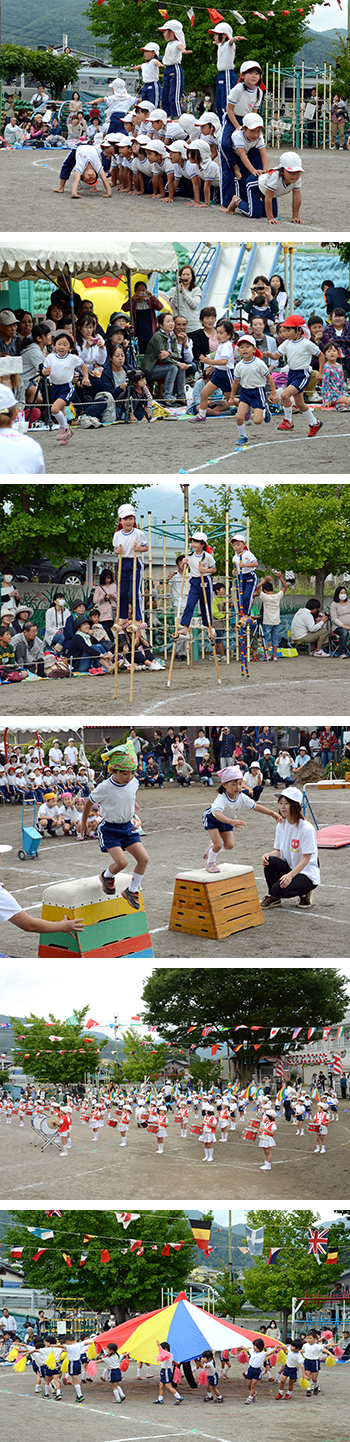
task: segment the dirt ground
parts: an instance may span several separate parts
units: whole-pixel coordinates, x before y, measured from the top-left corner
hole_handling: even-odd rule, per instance
[[[157,958],[199,959],[212,965],[221,959],[295,957],[346,957],[349,953],[348,941],[350,917],[349,849],[320,851],[321,881],[310,911],[301,910],[293,899],[283,902],[282,907],[264,914],[264,925],[244,931],[217,943],[201,937],[169,932],[168,926],[176,872],[181,868],[202,867],[205,844],[202,814],[212,792],[201,786],[193,786],[185,793],[175,784],[166,783],[160,793],[139,792],[140,813],[145,833],[144,842],[150,858],[144,885],[144,900],[154,953]],[[3,857],[1,876],[2,884],[15,894],[22,907],[40,917],[43,889],[51,882],[98,874],[102,862],[98,840],[80,843],[74,838],[42,839],[37,860],[20,863],[16,856],[21,844],[21,807],[9,807],[1,811],[1,840],[13,845],[13,852]],[[258,813],[249,813],[246,829],[236,832],[234,858],[237,863],[253,865],[260,900],[266,892],[260,855],[274,842],[274,818]],[[350,825],[350,799],[345,792],[320,794],[314,784],[307,788],[318,825],[327,825],[336,820]],[[37,957],[38,936],[19,931],[10,922],[2,925],[1,946],[12,956]],[[269,785],[263,790],[262,803],[275,809],[275,793]]]
[[[233,1360],[229,1381],[222,1384],[224,1404],[218,1413],[216,1403],[208,1404],[203,1415],[203,1388],[191,1392],[184,1380],[179,1387],[185,1401],[176,1414],[170,1395],[155,1415],[152,1405],[157,1395],[157,1366],[154,1367],[154,1380],[136,1382],[136,1366],[131,1362],[125,1381],[126,1400],[119,1415],[110,1389],[95,1380],[84,1387],[84,1403],[81,1408],[76,1405],[72,1387],[64,1387],[61,1405],[35,1396],[32,1370],[28,1367],[24,1375],[16,1375],[10,1366],[0,1368],[0,1387],[4,1434],[8,1438],[13,1435],[26,1437],[26,1442],[46,1442],[49,1410],[50,1442],[75,1442],[77,1432],[83,1428],[85,1442],[144,1442],[148,1439],[172,1439],[177,1442],[196,1434],[198,1442],[231,1442],[245,1421],[250,1442],[300,1442],[301,1435],[304,1442],[348,1442],[349,1389],[350,1369],[344,1363],[330,1369],[322,1368],[320,1394],[309,1399],[297,1385],[287,1411],[283,1403],[275,1410],[275,1387],[269,1382],[259,1384],[257,1404],[243,1414],[246,1391],[241,1366]]]
[[[2,165],[6,189],[6,214],[3,218],[2,227],[4,231],[34,230],[45,231],[91,232],[113,230],[135,231],[141,227],[147,233],[162,232],[173,233],[178,224],[181,232],[239,234],[254,233],[254,222],[241,215],[237,219],[222,212],[218,206],[201,207],[197,210],[179,200],[171,207],[149,197],[138,198],[114,192],[110,201],[106,198],[101,184],[92,195],[82,185],[80,203],[71,202],[71,180],[63,195],[53,194],[66,152],[44,151],[7,151],[3,152]],[[302,153],[304,168],[302,214],[304,227],[336,235],[350,228],[349,171],[349,153],[344,151],[307,150]],[[300,233],[291,222],[291,204],[288,199],[279,206],[281,229],[294,237]],[[264,218],[257,225],[258,233],[271,233],[268,221]],[[270,150],[268,154],[271,168],[278,162],[278,152]]]
[[[238,434],[235,419],[218,418],[209,420],[203,425],[195,425],[178,415],[164,422],[107,425],[95,431],[77,428],[68,446],[60,446],[56,433],[40,430],[32,435],[40,442],[44,454],[47,474],[101,473],[113,475],[116,480],[133,471],[137,474],[141,466],[143,474],[201,474],[208,469],[221,475],[232,474],[237,478],[249,475],[279,475],[286,472],[287,478],[300,473],[307,475],[342,475],[346,466],[345,455],[350,431],[348,413],[316,411],[317,416],[322,419],[323,429],[315,439],[307,440],[308,425],[302,416],[295,421],[293,436],[278,432],[281,416],[273,416],[270,423],[256,427],[252,421],[248,423],[248,449],[234,455]]]
[[[128,1205],[139,1204],[140,1187],[143,1200],[172,1201],[172,1205],[182,1204],[184,1197],[202,1201],[204,1189],[208,1189],[207,1167],[204,1175],[203,1146],[188,1130],[187,1139],[182,1139],[171,1115],[163,1154],[157,1154],[157,1138],[145,1130],[138,1129],[132,1120],[122,1160],[119,1131],[105,1125],[100,1131],[97,1146],[89,1127],[83,1125],[73,1112],[72,1145],[63,1167],[57,1148],[52,1144],[43,1152],[28,1118],[20,1131],[14,1118],[10,1127],[2,1126],[2,1195],[4,1203],[19,1197],[25,1201],[35,1196],[37,1204],[48,1197],[62,1197],[62,1187],[65,1200],[103,1201],[118,1197],[128,1198]],[[243,1141],[242,1132],[246,1122],[238,1121],[236,1133],[229,1132],[227,1144],[216,1141],[214,1162],[209,1173],[210,1197],[218,1201],[225,1197],[253,1202],[287,1200],[296,1195],[303,1196],[306,1184],[308,1198],[317,1202],[321,1194],[334,1202],[344,1195],[344,1176],[348,1174],[350,1139],[350,1112],[342,1101],[339,1107],[339,1122],[330,1124],[324,1155],[315,1154],[315,1135],[306,1131],[304,1136],[296,1136],[295,1127],[280,1119],[275,1139],[277,1147],[273,1150],[271,1172],[262,1171],[263,1153],[258,1144]],[[189,1126],[194,1118],[190,1111]]]
[[[199,660],[193,668],[175,660],[170,689],[167,685],[169,662],[168,658],[166,671],[136,673],[134,677],[133,698],[133,714],[139,717],[166,717],[166,725],[183,723],[183,716],[200,716],[204,709],[209,718],[219,715],[224,725],[233,713],[236,721],[245,719],[259,708],[277,721],[286,717],[334,719],[335,714],[346,716],[349,706],[350,665],[336,658],[315,660],[302,655],[297,658],[281,658],[273,671],[266,672],[266,662],[250,663],[249,678],[241,678],[239,665],[235,662],[220,664],[220,685],[218,681],[214,663],[209,657]],[[121,672],[118,677],[118,695],[114,701],[114,675],[92,677],[82,674],[67,680],[30,681],[8,687],[0,687],[0,714],[15,725],[12,718],[25,715],[38,718],[65,717],[68,728],[74,714],[90,720],[102,715],[106,724],[117,716],[127,718],[130,713],[130,675]]]

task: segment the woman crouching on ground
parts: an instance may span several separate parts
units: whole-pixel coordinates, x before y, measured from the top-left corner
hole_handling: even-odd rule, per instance
[[[261,903],[264,909],[280,904],[284,896],[290,897],[299,896],[299,905],[305,907],[311,906],[313,890],[320,884],[320,875],[316,835],[313,826],[302,817],[302,793],[296,786],[290,786],[281,793],[279,804],[281,818],[276,827],[274,850],[262,856],[262,861],[269,893]]]

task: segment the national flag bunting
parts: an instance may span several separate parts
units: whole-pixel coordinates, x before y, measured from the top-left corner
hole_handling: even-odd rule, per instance
[[[246,1237],[248,1249],[251,1255],[255,1255],[258,1256],[262,1254],[264,1238],[264,1227],[254,1229],[246,1225]]]
[[[321,1229],[316,1227],[317,1228],[310,1228],[309,1232],[308,1255],[312,1254],[320,1265],[327,1253],[328,1238],[329,1228],[325,1229]]]
[[[48,1240],[54,1237],[54,1233],[53,1230],[47,1230],[37,1227],[27,1227],[28,1232],[35,1236],[41,1240]]]
[[[278,1248],[271,1248],[268,1259],[268,1265],[274,1265],[277,1261],[278,1256],[280,1252],[281,1248],[277,1247]]]
[[[84,1266],[86,1262],[88,1256],[88,1252],[82,1252],[81,1255],[79,1264],[80,1268]]]
[[[128,1212],[116,1212],[117,1221],[123,1226],[124,1230],[126,1230],[132,1220],[136,1220],[140,1218],[140,1214]]]
[[[70,1255],[64,1252],[62,1252],[62,1257],[69,1269],[70,1268],[72,1267],[72,1263]]]
[[[210,1248],[209,1246],[211,1231],[211,1224],[203,1219],[198,1221],[196,1219],[190,1220],[190,1225],[194,1240],[196,1243],[198,1248],[203,1251],[205,1256],[208,1257]]]
[[[41,1248],[33,1255],[32,1260],[34,1261],[38,1261],[42,1255],[46,1252],[47,1248]]]
[[[101,1250],[101,1254],[100,1261],[101,1259],[101,1264],[105,1264],[109,1262],[110,1262],[110,1255],[107,1248]]]
[[[326,1264],[329,1265],[334,1265],[337,1263],[338,1257],[338,1251],[330,1251],[327,1256],[326,1259]]]
[[[21,1260],[23,1253],[24,1248],[20,1246],[18,1247],[15,1246],[10,1249],[10,1255],[12,1259],[14,1259]]]
[[[45,1211],[45,1214],[48,1218],[55,1217],[61,1218],[62,1214],[63,1213],[59,1210],[52,1210],[54,1209]]]

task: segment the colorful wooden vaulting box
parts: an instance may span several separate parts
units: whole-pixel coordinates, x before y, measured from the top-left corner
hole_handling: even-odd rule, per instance
[[[72,881],[60,882],[47,887],[43,895],[42,920],[59,921],[66,916],[70,919],[81,918],[85,923],[84,930],[74,933],[53,932],[40,935],[39,957],[64,957],[82,955],[86,957],[154,957],[142,896],[139,892],[140,907],[137,911],[131,907],[121,894],[130,882],[131,874],[124,871],[116,880],[116,892],[114,897],[108,897],[104,894],[98,875]]]

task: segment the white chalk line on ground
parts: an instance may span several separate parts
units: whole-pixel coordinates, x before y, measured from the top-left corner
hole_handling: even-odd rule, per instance
[[[137,1442],[153,1442],[169,1435],[168,1429],[177,1437],[181,1437],[193,1435],[193,1428],[187,1427],[174,1431],[175,1423],[162,1418],[158,1423],[162,1430],[154,1434],[141,1434],[137,1430]],[[15,1389],[5,1388],[0,1388],[0,1392],[32,1401],[37,1405],[38,1398],[31,1394],[19,1393]],[[228,1439],[220,1437],[216,1434],[208,1434],[200,1429],[196,1429],[196,1435],[205,1439],[209,1442],[232,1442],[232,1438]],[[111,1409],[99,1409],[86,1403],[84,1398],[84,1414],[92,1413],[104,1416],[112,1415]],[[71,1408],[77,1417],[82,1415],[75,1402],[70,1402],[64,1398],[64,1409]],[[123,1411],[123,1421],[130,1422],[132,1426],[138,1428],[138,1422],[136,1417],[130,1417]],[[133,1442],[129,1433],[128,1436],[115,1439],[109,1439],[109,1442]],[[148,1425],[157,1425],[154,1419]],[[224,1398],[232,1403],[235,1399]],[[240,1404],[237,1398],[237,1407]]]
[[[249,682],[249,699],[252,700],[252,694],[256,692],[259,702],[262,703],[262,695],[261,684],[253,682],[251,675],[241,679],[241,684],[224,687],[220,699],[222,708],[222,697],[226,694],[232,696],[236,693],[241,697],[243,693],[245,680]],[[196,697],[201,697],[201,690],[193,691],[172,692],[172,701],[187,704]],[[166,695],[164,698],[143,709],[143,716],[153,715],[160,710],[169,709],[169,700]],[[271,682],[264,685],[264,695],[267,689],[279,692],[283,689],[290,689],[290,682],[280,681],[276,679],[276,683]],[[323,683],[326,689],[326,678],[325,674],[319,679],[305,678],[305,684],[309,689],[313,686]],[[211,699],[211,692],[208,682],[206,688],[206,700]]]
[[[294,437],[289,442],[277,439],[273,441],[267,440],[264,442],[249,444],[248,449],[251,451],[262,448],[271,448],[275,446],[279,446],[288,447],[292,444],[305,444],[306,436],[302,437]],[[185,471],[181,470],[178,474],[185,474],[196,473],[208,468],[212,465],[224,460],[240,454],[239,452],[233,451],[211,459]],[[322,440],[341,438],[342,439],[350,436],[350,432],[333,433],[325,433]],[[241,454],[247,454],[247,452],[242,450]]]

